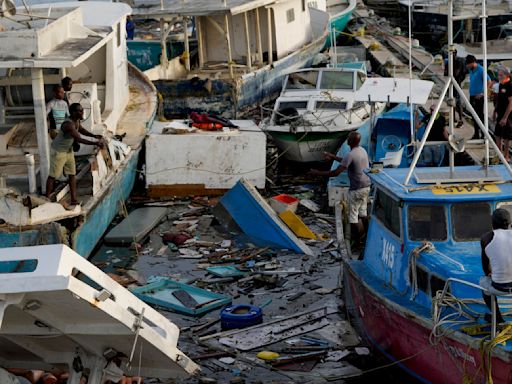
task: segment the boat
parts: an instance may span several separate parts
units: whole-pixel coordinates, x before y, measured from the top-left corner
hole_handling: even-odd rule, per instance
[[[108,372],[117,372],[129,376],[141,376],[163,379],[183,379],[198,373],[200,369],[191,359],[178,349],[179,328],[173,323],[113,280],[106,274],[64,244],[0,249],[0,366],[6,368],[38,369],[58,373],[69,372],[68,384],[78,384],[83,373],[88,377],[88,383],[103,383],[108,377]],[[122,361],[113,366],[117,358]]]
[[[285,158],[299,162],[308,162],[321,161],[323,157],[322,152],[335,152],[351,131],[358,129],[364,122],[370,119],[372,113],[370,104],[364,101],[356,102],[355,95],[366,79],[365,63],[361,62],[356,66],[348,64],[344,66],[340,63],[337,68],[310,68],[294,71],[285,76],[280,96],[276,101],[270,118],[262,123],[262,129],[271,136]],[[374,112],[377,116],[385,109],[385,103],[376,103]]]
[[[164,1],[162,7],[159,1],[144,1],[134,0],[134,17],[166,21],[170,25],[177,20],[194,18],[198,49],[192,52],[186,33],[184,37],[185,53],[179,57],[168,59],[166,53],[162,51],[161,64],[144,72],[154,83],[163,98],[162,109],[167,117],[182,117],[193,111],[211,113],[234,119],[238,118],[276,96],[280,91],[284,74],[289,71],[309,66],[313,59],[324,47],[328,33],[329,15],[324,1],[315,2],[298,0],[268,1],[249,0],[218,2],[183,2],[179,0]],[[168,30],[163,23],[161,41],[165,43]]]
[[[0,70],[3,75],[0,81],[0,163],[2,168],[0,180],[0,247],[22,246],[57,243],[68,244],[83,257],[88,257],[131,191],[134,184],[141,146],[147,129],[151,124],[156,110],[156,91],[152,83],[138,70],[126,61],[125,19],[132,12],[127,4],[89,1],[43,4],[31,7],[28,14],[25,7],[18,8],[17,13],[0,19],[0,23],[5,30],[0,35]],[[69,199],[69,189],[66,178],[62,180],[55,194],[55,202],[45,199],[46,181],[49,170],[50,140],[47,130],[45,102],[50,99],[53,85],[59,84],[64,76],[70,76],[75,82],[68,96],[69,101],[81,103],[85,112],[83,126],[90,131],[104,136],[109,144],[97,153],[91,146],[82,145],[80,151],[76,153],[78,193],[81,204],[70,210],[65,208]]]
[[[364,250],[356,257],[350,257],[350,246],[341,241],[344,254],[344,283],[347,306],[361,335],[379,351],[421,382],[448,383],[475,382],[508,383],[512,374],[512,344],[510,336],[511,325],[499,328],[496,323],[496,308],[488,309],[482,299],[483,288],[479,282],[483,276],[480,237],[491,229],[491,213],[496,208],[512,209],[512,169],[492,139],[484,123],[477,116],[469,101],[449,70],[450,75],[440,95],[440,101],[456,90],[484,134],[486,142],[499,157],[501,164],[489,166],[489,152],[485,150],[484,166],[454,166],[454,157],[460,147],[451,142],[448,148],[449,166],[416,168],[434,120],[430,119],[421,142],[415,141],[416,151],[409,167],[373,169],[369,174],[374,188],[370,221]],[[511,300],[509,296],[499,298],[499,306],[505,308]],[[441,106],[439,101],[432,115],[436,116]],[[483,144],[483,140],[468,140],[472,144]],[[449,129],[453,136],[453,120]]]
[[[336,0],[327,0],[326,4],[328,13],[330,17],[329,26],[331,32],[327,38],[326,43],[326,47],[330,47],[336,43],[336,37],[345,30],[346,27],[352,16],[353,11],[357,4],[357,0],[348,0],[344,1]]]

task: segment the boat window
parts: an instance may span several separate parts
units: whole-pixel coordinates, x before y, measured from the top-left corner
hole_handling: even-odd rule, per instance
[[[346,89],[353,90],[353,76],[354,78],[353,72],[351,72],[323,71],[322,75],[320,87],[322,89]]]
[[[317,80],[318,76],[318,71],[304,71],[306,72],[301,72],[290,74],[287,79],[286,89],[316,89]]]
[[[491,222],[491,208],[489,204],[484,202],[477,203],[463,203],[453,204],[451,208],[452,223],[453,229],[453,236],[455,241],[475,241],[480,239],[482,235],[492,229]]]
[[[445,207],[439,205],[435,206],[425,205],[411,205],[408,209],[408,231],[410,240],[421,241],[425,240],[430,241],[443,241],[447,239],[447,228]]]
[[[430,282],[431,290],[431,296],[434,297],[435,297],[438,291],[442,291],[444,289],[446,281],[432,274]]]
[[[345,102],[324,101],[323,101],[317,101],[315,105],[315,109],[340,110],[345,110],[347,106],[347,103]]]
[[[287,22],[288,23],[290,23],[294,21],[295,19],[294,9],[293,8],[286,10]]]
[[[377,218],[381,221],[383,225],[393,233],[399,237],[400,237],[400,206],[398,201],[396,201],[379,189],[376,194],[375,205],[374,212]]]
[[[416,269],[417,285],[419,290],[423,291],[423,292],[428,294],[428,290],[429,278],[428,274],[424,269],[417,266]]]
[[[361,73],[358,72],[357,74],[356,81],[356,90],[359,90],[364,82],[365,80],[365,76]]]
[[[307,109],[307,106],[308,102],[306,101],[290,101],[288,102],[280,102],[279,105],[279,110],[287,109],[291,108],[298,109]]]

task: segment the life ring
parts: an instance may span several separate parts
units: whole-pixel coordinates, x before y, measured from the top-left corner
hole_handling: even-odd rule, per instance
[[[239,329],[248,327],[262,323],[263,319],[263,314],[261,308],[253,305],[247,304],[239,304],[237,305],[231,305],[225,308],[221,312],[221,328],[224,330],[235,329]]]
[[[193,127],[203,130],[211,131],[214,130],[221,130],[223,127],[223,125],[218,123],[193,123],[192,126]]]

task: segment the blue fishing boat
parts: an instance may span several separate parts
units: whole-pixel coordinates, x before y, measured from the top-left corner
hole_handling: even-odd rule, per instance
[[[32,15],[26,15],[24,8],[17,14],[1,20],[8,27],[2,34],[2,43],[0,49],[0,72],[6,75],[0,79],[0,94],[6,94],[0,100],[1,119],[0,124],[0,165],[7,173],[2,178],[0,205],[0,247],[23,246],[58,243],[68,244],[85,258],[90,254],[129,195],[134,184],[139,157],[145,135],[154,118],[156,110],[156,91],[152,83],[137,69],[127,63],[125,34],[121,32],[132,9],[125,3],[87,2],[44,4],[31,7]],[[76,174],[79,205],[69,205],[70,190],[67,177],[62,177],[51,200],[44,197],[50,162],[50,149],[45,102],[51,99],[52,86],[61,82],[63,72],[75,81],[67,95],[70,103],[79,102],[85,110],[82,125],[90,132],[103,135],[107,144],[97,152],[93,146],[83,145],[75,155],[77,166]],[[24,35],[33,37],[29,45]]]

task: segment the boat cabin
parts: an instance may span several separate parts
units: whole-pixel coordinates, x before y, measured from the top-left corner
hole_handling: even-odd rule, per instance
[[[360,89],[366,78],[364,63],[360,63],[360,68],[314,68],[299,70],[289,74],[284,78],[281,94],[275,103],[271,122],[277,125],[286,124],[291,116],[302,116],[313,113],[334,112],[349,110],[363,104],[354,102],[354,93]]]
[[[365,281],[376,289],[387,291],[385,295],[393,301],[399,301],[420,315],[429,317],[437,292],[443,290],[448,278],[457,278],[478,285],[482,275],[480,237],[491,229],[491,214],[497,208],[504,208],[512,212],[512,191],[511,178],[504,166],[495,166],[486,171],[476,166],[456,167],[455,173],[450,174],[449,168],[425,168],[417,169],[409,186],[404,183],[408,169],[383,169],[370,175],[374,186],[373,203],[365,250],[362,260],[352,262],[359,272],[367,277]],[[481,291],[464,285],[452,285],[450,293],[460,298],[481,299]],[[486,307],[480,304],[474,304],[474,311],[486,312]],[[411,299],[406,304],[403,299]]]
[[[195,36],[197,40],[197,52],[190,52],[188,34],[184,34],[185,54],[180,58],[175,59],[169,64],[166,54],[166,49],[162,51],[162,65],[147,73],[153,80],[191,78],[200,74],[211,74],[219,78],[231,78],[241,75],[279,60],[323,35],[329,19],[326,9],[326,0],[315,1],[307,0],[227,0],[214,2],[207,0],[188,2],[173,0],[162,2],[144,2],[135,0],[134,5],[134,16],[161,20],[162,36],[162,46],[165,46],[171,28],[177,20],[182,20],[185,26],[192,17],[195,23]],[[190,61],[193,55],[197,55],[197,62]],[[180,63],[180,59],[185,63],[183,68]]]

